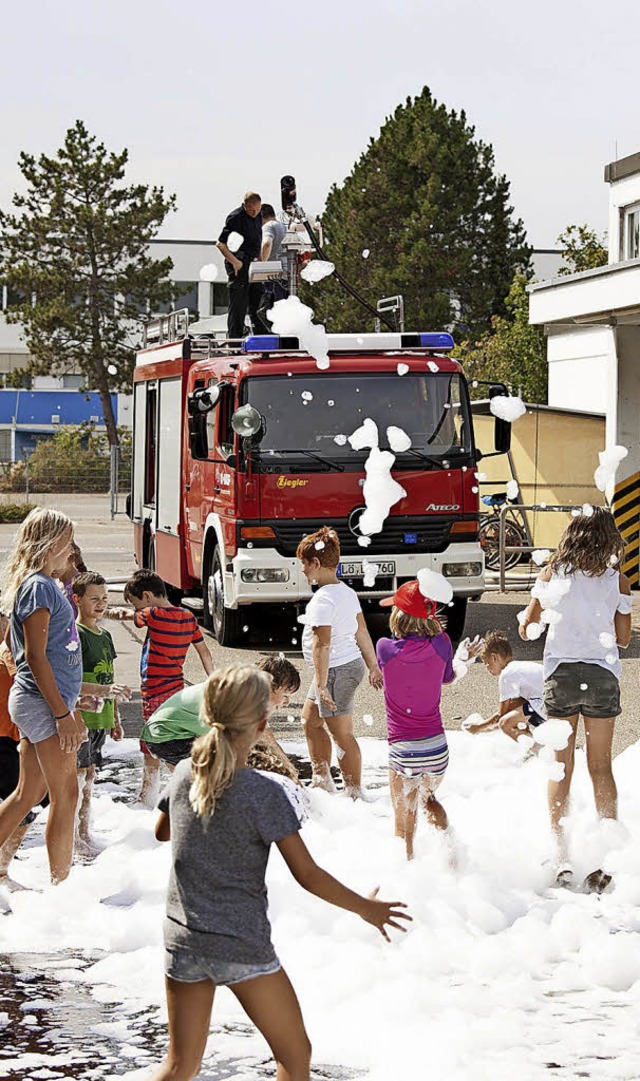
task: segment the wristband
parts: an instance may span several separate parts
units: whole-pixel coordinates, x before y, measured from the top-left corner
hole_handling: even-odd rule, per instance
[[[67,710],[68,711],[64,714],[60,716],[55,716],[54,714],[54,719],[57,721],[61,720],[66,718],[66,717],[71,715],[71,711]]]

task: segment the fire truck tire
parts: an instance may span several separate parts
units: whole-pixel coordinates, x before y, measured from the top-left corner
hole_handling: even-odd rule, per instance
[[[467,598],[456,597],[454,598],[452,607],[446,607],[442,613],[446,619],[446,631],[455,646],[463,636],[468,602]]]
[[[203,612],[205,626],[212,631],[221,646],[232,646],[238,643],[242,636],[242,627],[244,619],[241,611],[227,608],[224,603],[224,581],[221,562],[218,547],[209,554],[206,564],[203,585],[204,608]]]

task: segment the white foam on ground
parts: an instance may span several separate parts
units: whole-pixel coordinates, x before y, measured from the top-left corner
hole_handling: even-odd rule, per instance
[[[538,1081],[555,1075],[546,1064],[557,1063],[564,1079],[640,1077],[637,1012],[640,1001],[640,847],[636,840],[640,827],[640,745],[632,746],[614,761],[625,825],[596,822],[583,753],[578,752],[569,840],[577,879],[599,866],[614,874],[615,890],[598,898],[550,888],[552,852],[545,801],[546,766],[535,758],[518,766],[521,750],[499,732],[477,737],[450,732],[451,765],[439,792],[453,828],[457,869],[452,869],[444,840],[420,821],[413,864],[405,861],[402,843],[393,836],[384,741],[361,738],[367,784],[377,789],[378,799],[370,804],[312,790],[310,819],[303,829],[304,840],[319,864],[362,893],[380,886],[380,898],[406,901],[415,920],[406,936],[395,932],[389,945],[369,925],[306,894],[292,878],[278,853],[273,853],[268,878],[274,944],[297,990],[322,1077],[380,1080],[421,1077],[422,1065],[446,1080]],[[130,1081],[148,1078],[149,1070],[132,1049],[129,1026],[138,1010],[163,1007],[162,920],[170,850],[153,839],[154,814],[114,800],[116,784],[100,784],[94,813],[97,836],[110,844],[92,865],[75,867],[68,881],[54,890],[48,887],[41,824],[14,870],[15,877],[44,891],[11,894],[13,914],[0,919],[0,951],[61,954],[51,978],[84,985],[98,1003],[117,1004],[117,1023],[109,1024],[109,1036],[119,1049],[119,1063],[131,1061]],[[212,1033],[201,1078],[255,1079],[269,1053],[230,993],[224,988],[216,994]],[[9,1059],[9,1071],[51,1067],[51,1057],[30,1052]],[[139,760],[136,742],[108,746],[109,759]],[[101,949],[103,958],[85,967],[74,967],[73,956]],[[302,751],[300,744],[285,743],[286,749]],[[96,1038],[87,1030],[86,1047]],[[158,1062],[166,1047],[157,1046]]]

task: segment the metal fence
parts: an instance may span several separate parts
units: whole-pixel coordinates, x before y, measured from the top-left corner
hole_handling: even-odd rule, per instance
[[[129,449],[123,454],[120,447],[111,447],[108,455],[85,456],[80,454],[75,458],[62,459],[57,455],[48,462],[39,461],[35,470],[28,457],[16,462],[0,462],[0,504],[25,503],[61,510],[78,519],[94,518],[111,519],[126,512],[126,498],[130,490],[131,456]]]
[[[507,572],[507,555],[518,553],[522,556],[529,555],[542,546],[534,544],[531,535],[525,538],[527,543],[519,544],[507,543],[507,527],[510,514],[527,511],[545,513],[561,513],[566,515],[581,510],[574,505],[552,505],[546,504],[507,504],[499,509],[499,565],[498,588],[500,592],[504,592],[523,588],[522,575],[514,574],[509,582]],[[537,576],[540,570],[539,566],[528,565],[527,573]]]

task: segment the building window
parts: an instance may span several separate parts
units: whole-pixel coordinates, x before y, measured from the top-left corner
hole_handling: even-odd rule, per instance
[[[173,311],[188,308],[191,315],[197,317],[198,313],[198,287],[197,282],[174,281],[172,284],[173,290],[173,298],[171,302],[167,303],[160,303],[155,314],[167,313]]]
[[[622,256],[623,260],[628,260],[640,258],[640,204],[636,204],[632,206],[624,208],[623,213],[622,246]]]

